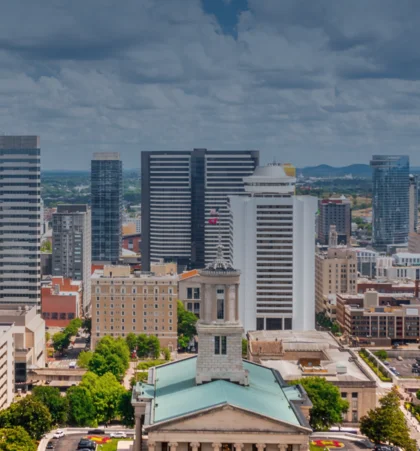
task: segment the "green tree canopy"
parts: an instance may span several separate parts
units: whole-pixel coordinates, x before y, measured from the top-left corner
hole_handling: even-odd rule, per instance
[[[60,394],[60,392],[58,388],[46,386],[39,386],[34,388],[32,392],[34,399],[39,401],[43,403],[48,409],[51,415],[53,424],[61,425],[66,423],[68,418],[68,399]]]
[[[314,430],[319,431],[328,430],[332,425],[342,423],[342,413],[346,412],[349,406],[348,402],[342,399],[339,389],[331,383],[320,377],[307,377],[293,382],[293,384],[300,384],[304,387],[313,406],[310,411],[310,425]]]
[[[69,346],[70,342],[70,337],[66,334],[62,332],[58,332],[53,335],[52,340],[53,346],[55,350],[61,352]]]
[[[121,396],[119,401],[118,410],[119,414],[121,418],[121,422],[127,427],[134,427],[134,409],[131,402],[132,398],[132,391],[127,389]]]
[[[243,338],[242,341],[242,356],[243,358],[247,358],[248,352],[248,343],[247,339]]]
[[[156,336],[152,335],[151,334],[148,338],[148,355],[153,358],[157,359],[160,355],[160,344],[159,340]]]
[[[384,361],[386,360],[388,356],[386,351],[384,350],[379,350],[373,353],[381,360]]]
[[[137,337],[137,355],[140,357],[147,357],[149,352],[148,338],[147,334],[139,334]]]
[[[83,321],[83,322],[82,326],[86,333],[90,334],[91,336],[92,322],[91,318],[85,318]]]
[[[88,368],[91,360],[93,356],[93,352],[91,351],[82,351],[79,355],[77,361],[77,366],[81,368]]]
[[[82,427],[91,426],[96,426],[96,412],[91,393],[85,386],[71,386],[67,392],[67,396],[69,404],[69,420],[71,424]]]
[[[379,400],[379,407],[368,412],[369,413],[360,419],[360,431],[375,443],[387,443],[404,448],[407,451],[416,451],[416,441],[410,438],[410,431],[408,427],[403,413],[400,408],[400,402],[397,389],[393,388],[390,392]]]
[[[125,393],[125,389],[121,385],[113,374],[109,373],[99,376],[91,372],[87,372],[83,377],[79,386],[87,389],[91,394],[96,413],[96,421],[99,423],[107,423],[116,417],[120,404],[120,398]]]
[[[20,426],[34,439],[39,440],[47,431],[51,430],[53,423],[51,415],[47,408],[43,403],[36,399],[31,394],[18,402],[14,403],[8,408],[0,412],[0,426],[4,428],[12,428]]]
[[[178,301],[177,307],[178,325],[178,336],[184,336],[190,339],[197,334],[196,330],[196,326],[197,318],[193,313],[186,310],[182,302]]]
[[[52,245],[50,241],[48,240],[44,240],[41,245],[41,249],[40,247],[41,252],[50,253],[52,252]]]
[[[7,428],[0,428],[0,451],[36,451],[37,447],[36,443],[25,430],[23,427],[17,426],[19,427]]]
[[[182,349],[188,348],[187,347],[190,341],[188,337],[182,335],[178,337],[178,346]]]
[[[126,338],[126,342],[130,352],[132,352],[136,349],[137,345],[137,335],[131,332],[127,334]]]

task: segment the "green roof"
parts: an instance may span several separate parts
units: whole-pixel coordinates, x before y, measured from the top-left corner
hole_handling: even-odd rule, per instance
[[[292,387],[287,389],[287,395],[281,384],[281,378],[276,377],[276,371],[244,360],[244,369],[248,371],[249,385],[243,386],[223,380],[218,380],[199,385],[195,383],[196,369],[196,358],[187,359],[160,366],[155,368],[155,388],[153,408],[152,423],[156,423],[172,419],[219,405],[227,404],[281,421],[296,425],[303,425],[291,404],[289,400],[298,399],[298,395],[294,392]]]

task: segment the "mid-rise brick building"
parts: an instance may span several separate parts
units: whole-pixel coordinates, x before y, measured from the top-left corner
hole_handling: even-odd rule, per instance
[[[91,277],[92,300],[92,349],[94,349],[99,339],[107,334],[116,337],[124,337],[129,333],[153,335],[158,337],[162,347],[167,347],[171,350],[175,350],[177,346],[177,291],[178,275],[172,273],[157,275],[151,273],[131,272],[129,266],[112,266],[105,265],[103,269],[96,269]]]

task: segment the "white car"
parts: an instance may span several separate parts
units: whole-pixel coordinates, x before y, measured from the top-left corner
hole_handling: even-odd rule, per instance
[[[53,434],[53,438],[58,439],[59,439],[61,438],[65,436],[64,431],[60,430],[58,430]]]
[[[125,432],[112,432],[110,435],[111,438],[126,438],[127,436]]]

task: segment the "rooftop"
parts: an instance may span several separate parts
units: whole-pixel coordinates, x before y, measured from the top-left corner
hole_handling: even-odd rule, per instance
[[[199,385],[196,384],[196,362],[198,358],[194,357],[153,368],[152,372],[155,383],[151,384],[138,383],[133,395],[139,394],[143,398],[153,399],[152,403],[151,424],[167,421],[213,407],[227,404],[284,422],[300,426],[307,427],[307,423],[290,401],[304,400],[298,387],[286,387],[280,375],[271,369],[244,360],[244,369],[249,373],[249,386],[242,386],[228,381],[218,380]]]

